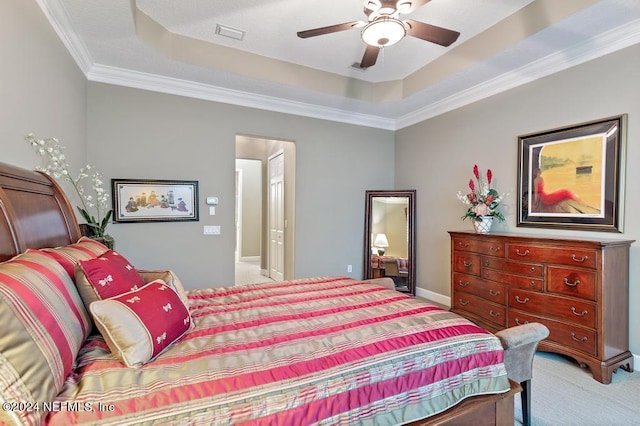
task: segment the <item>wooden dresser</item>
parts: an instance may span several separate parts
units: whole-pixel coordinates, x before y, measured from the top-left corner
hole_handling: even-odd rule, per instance
[[[602,383],[610,384],[613,371],[620,367],[633,372],[633,358],[628,348],[629,303],[628,298],[629,248],[633,240],[548,238],[514,234],[478,234],[470,232],[449,232],[451,239],[451,310],[494,332],[501,329],[529,322],[541,322],[549,328],[550,336],[539,344],[539,350],[564,354],[589,367],[594,378]]]

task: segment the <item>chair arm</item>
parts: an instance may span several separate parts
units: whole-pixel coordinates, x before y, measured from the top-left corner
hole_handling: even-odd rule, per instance
[[[547,327],[539,323],[528,323],[499,331],[495,334],[499,338],[504,349],[504,361],[509,378],[520,383],[531,379],[532,375],[533,358],[539,342],[549,336],[549,331]]]

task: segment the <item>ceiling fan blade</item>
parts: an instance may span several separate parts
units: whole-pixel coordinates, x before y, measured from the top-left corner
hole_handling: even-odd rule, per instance
[[[364,4],[365,11],[367,10],[371,12],[372,11],[377,11],[381,6],[381,1],[379,0],[362,0],[363,6]]]
[[[306,38],[337,32],[342,31],[349,30],[353,28],[357,28],[362,26],[366,23],[359,21],[350,22],[318,28],[302,31],[297,32],[298,37],[302,38]]]
[[[376,63],[380,48],[376,46],[367,45],[365,52],[359,66],[361,68],[367,68],[374,65]]]
[[[398,0],[396,4],[396,8],[399,12],[403,14],[407,14],[413,12],[417,9],[429,2],[431,0]]]
[[[407,34],[414,37],[447,47],[456,41],[460,34],[459,32],[436,26],[412,20],[403,21],[408,25]]]

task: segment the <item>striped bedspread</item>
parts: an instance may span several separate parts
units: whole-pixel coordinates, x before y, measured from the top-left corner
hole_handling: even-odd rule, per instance
[[[68,378],[57,402],[57,408],[46,418],[51,425],[88,424],[220,424],[304,425],[309,424],[360,424],[391,425],[417,420],[443,411],[469,396],[506,392],[509,388],[500,343],[494,336],[459,316],[406,295],[370,283],[344,278],[313,278],[272,283],[189,291],[189,300],[195,328],[152,362],[138,369],[128,368],[112,358],[103,340],[98,335],[90,338],[81,351],[74,374]]]

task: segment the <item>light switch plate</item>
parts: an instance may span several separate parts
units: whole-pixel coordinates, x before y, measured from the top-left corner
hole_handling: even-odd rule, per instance
[[[220,226],[204,226],[204,235],[220,235],[221,231],[221,230]]]
[[[206,204],[209,205],[217,205],[219,200],[218,201],[218,197],[206,197]]]

